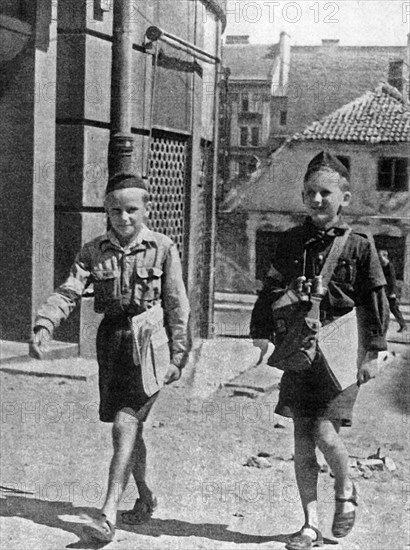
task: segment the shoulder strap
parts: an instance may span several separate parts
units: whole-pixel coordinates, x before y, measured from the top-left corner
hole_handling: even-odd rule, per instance
[[[330,280],[344,247],[351,232],[351,228],[348,228],[343,235],[336,236],[334,240],[330,251],[324,264],[320,274],[322,277],[322,281],[324,289],[327,293],[327,288]]]

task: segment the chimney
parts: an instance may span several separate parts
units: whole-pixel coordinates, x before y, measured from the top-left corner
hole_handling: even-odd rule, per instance
[[[340,40],[338,39],[322,39],[322,48],[330,49],[334,49],[335,48],[339,45]]]
[[[280,34],[279,49],[280,68],[279,77],[279,87],[282,89],[287,86],[289,69],[290,65],[290,36],[286,32],[282,31]]]
[[[226,35],[225,45],[244,45],[249,44],[249,35]]]
[[[410,103],[410,32],[407,36],[407,52],[404,58],[393,59],[389,62],[388,81],[389,84],[397,89],[400,93],[404,102],[408,104]]]
[[[392,86],[396,88],[401,93],[403,93],[404,75],[404,66],[405,64],[403,58],[398,60],[394,60],[389,62],[388,83]]]

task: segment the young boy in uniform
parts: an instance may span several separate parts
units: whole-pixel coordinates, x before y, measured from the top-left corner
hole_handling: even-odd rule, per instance
[[[189,305],[184,286],[180,261],[176,245],[165,235],[149,230],[144,221],[150,210],[149,196],[144,181],[135,175],[119,174],[109,179],[104,206],[112,227],[108,232],[85,244],[77,256],[67,279],[39,309],[35,322],[30,350],[32,357],[42,358],[45,341],[50,339],[54,330],[73,310],[88,284],[94,283],[95,305],[96,312],[105,314],[97,333],[97,358],[99,367],[100,421],[113,423],[113,456],[110,467],[107,493],[100,517],[86,527],[87,535],[98,541],[106,542],[114,538],[118,503],[132,473],[140,496],[131,511],[123,513],[123,520],[128,523],[141,523],[149,519],[156,505],[156,500],[145,481],[146,451],[142,432],[143,424],[158,394],[150,396],[145,393],[141,369],[134,361],[131,318],[161,303],[164,313],[164,325],[170,340],[170,363],[163,382],[167,384],[179,379],[187,356],[187,331]]]
[[[345,537],[353,527],[357,502],[356,489],[348,474],[348,452],[339,434],[340,426],[351,426],[353,407],[361,384],[374,377],[377,369],[378,352],[387,349],[385,337],[388,324],[388,306],[384,289],[385,281],[373,241],[365,235],[352,231],[348,236],[328,286],[328,290],[320,304],[320,321],[324,325],[344,315],[356,307],[362,311],[363,325],[360,339],[364,348],[362,360],[357,372],[357,382],[340,391],[331,383],[321,356],[317,353],[310,368],[301,372],[285,370],[281,380],[279,400],[276,409],[277,414],[293,418],[295,450],[294,457],[296,478],[306,522],[300,531],[290,536],[286,548],[290,550],[306,550],[323,545],[323,538],[318,528],[317,499],[318,466],[316,456],[316,446],[321,450],[335,477],[335,498],[336,506],[332,529],[334,537]],[[302,197],[309,216],[303,225],[288,230],[280,238],[269,277],[254,307],[251,324],[251,333],[255,345],[265,350],[269,341],[274,339],[272,319],[272,304],[279,289],[287,287],[304,274],[309,282],[319,275],[336,236],[344,234],[349,228],[341,217],[342,208],[350,203],[349,175],[343,164],[331,154],[323,151],[310,162],[305,176]]]

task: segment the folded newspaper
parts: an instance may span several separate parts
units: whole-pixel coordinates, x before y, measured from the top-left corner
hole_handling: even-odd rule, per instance
[[[319,335],[319,347],[325,360],[326,365],[336,387],[340,392],[352,385],[357,383],[357,367],[363,357],[363,351],[359,345],[357,316],[355,308],[351,312],[320,328]]]
[[[170,364],[170,357],[167,333],[164,326],[164,321],[163,310],[160,303],[142,313],[133,317],[132,318],[133,350],[134,363],[141,366],[142,381],[145,393],[150,396],[159,391],[164,384],[164,378]]]

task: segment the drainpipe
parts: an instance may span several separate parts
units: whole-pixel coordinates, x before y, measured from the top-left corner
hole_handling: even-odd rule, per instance
[[[111,127],[108,164],[109,176],[119,172],[133,172],[133,161],[134,139],[131,133],[131,124],[132,104],[129,100],[129,95],[132,83],[132,74],[133,18],[129,16],[133,11],[132,5],[135,0],[114,0],[113,11],[113,33],[111,87]]]
[[[213,117],[213,177],[211,193],[211,220],[209,229],[210,243],[209,249],[208,274],[209,280],[208,311],[208,332],[207,337],[211,339],[214,335],[214,306],[215,284],[216,237],[216,209],[217,187],[219,182],[218,171],[218,157],[219,123],[219,77],[220,75],[218,62],[215,66],[214,108]],[[221,56],[221,33],[222,35],[220,20],[217,21],[216,44],[216,56],[219,60]]]

